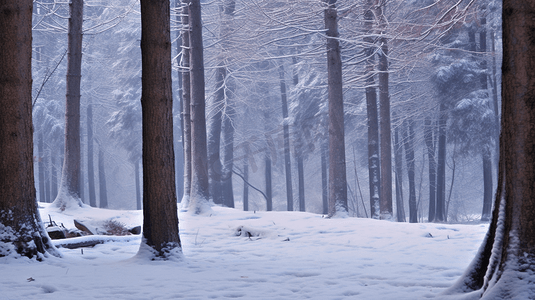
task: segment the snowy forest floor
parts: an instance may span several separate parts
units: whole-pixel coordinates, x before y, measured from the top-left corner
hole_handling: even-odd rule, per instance
[[[149,261],[137,255],[141,237],[118,238],[114,241],[81,250],[60,248],[64,258],[51,257],[40,263],[26,259],[0,258],[0,299],[229,299],[420,299],[432,298],[455,282],[475,256],[489,225],[451,225],[428,223],[412,224],[354,218],[326,219],[320,215],[298,212],[245,212],[233,209],[214,207],[211,215],[204,216],[180,215],[180,232],[184,256],[181,261]],[[142,212],[106,210],[86,207],[62,213],[45,204],[40,204],[42,219],[46,222],[50,216],[57,224],[62,223],[68,228],[74,228],[73,219],[91,221],[112,219],[131,227],[142,224]]]

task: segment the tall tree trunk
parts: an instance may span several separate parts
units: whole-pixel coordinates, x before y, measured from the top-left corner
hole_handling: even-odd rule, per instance
[[[428,162],[429,174],[428,172],[429,182],[429,209],[428,222],[432,222],[435,220],[436,204],[436,170],[435,149],[434,136],[433,138],[434,127],[431,122],[430,118],[426,118],[424,125],[424,138],[427,150]]]
[[[81,199],[82,203],[85,203],[85,187],[84,189],[85,182],[84,177],[83,158],[84,158],[83,149],[82,135],[80,135],[80,160],[79,177],[79,181],[80,201]]]
[[[53,152],[51,148],[50,150],[51,154],[50,157],[50,161],[51,165],[50,168],[51,188],[51,196],[49,200],[49,202],[50,202],[57,197],[58,189],[57,179],[58,177],[58,169],[57,165],[56,156]]]
[[[416,197],[415,174],[415,166],[414,143],[414,126],[413,121],[409,119],[406,123],[403,134],[405,152],[407,168],[409,184],[409,223],[418,223],[417,208]]]
[[[97,206],[96,199],[95,179],[94,170],[94,152],[93,147],[94,149],[93,128],[93,117],[92,104],[88,104],[87,111],[87,162],[88,186],[89,202],[90,206],[95,207]]]
[[[80,198],[79,181],[81,157],[80,154],[80,92],[82,47],[83,0],[71,0],[69,7],[70,13],[68,35],[68,60],[67,67],[66,90],[65,127],[65,154],[61,180],[58,196],[54,201],[54,205],[64,210],[72,206],[82,206],[82,202]]]
[[[178,98],[178,105],[173,109],[178,109],[180,118],[178,121],[178,132],[174,131],[179,138],[175,137],[175,143],[174,147],[175,151],[175,177],[176,193],[178,202],[181,202],[184,194],[184,166],[185,168],[184,159],[184,117],[183,94],[183,76],[184,70],[181,69],[182,65],[181,60],[179,60],[178,63],[179,68],[177,68]],[[177,31],[177,53],[182,53],[183,37],[185,31]],[[181,13],[182,9],[181,0],[175,0],[176,11]],[[182,17],[180,13],[176,13],[176,24],[182,24]],[[179,59],[181,59],[181,55],[178,55]]]
[[[179,234],[175,181],[175,174],[173,142],[173,117],[172,110],[173,106],[171,72],[170,10],[169,0],[159,1],[141,0],[141,13],[142,87],[141,103],[142,107],[142,129],[143,147],[142,156],[143,178],[143,238],[140,251],[144,251],[145,246],[150,248],[154,256],[165,259],[181,254],[181,245]]]
[[[368,138],[368,159],[369,181],[370,206],[371,218],[379,219],[380,205],[380,177],[379,144],[379,123],[377,105],[377,94],[373,75],[375,62],[374,55],[375,51],[374,40],[372,36],[375,17],[373,10],[374,4],[373,0],[365,0],[364,17],[365,21],[364,25],[365,29],[365,36],[364,40],[365,44],[366,65],[365,69],[366,83],[365,94],[366,92],[367,116]]]
[[[499,152],[500,122],[500,116],[498,99],[497,74],[496,52],[495,45],[495,35],[494,31],[491,31],[492,59],[492,77],[493,91],[492,89],[493,97],[494,119],[495,119],[494,123],[495,131],[495,146],[496,144],[495,152],[495,156],[496,168],[498,169]]]
[[[303,211],[302,212],[306,211],[305,204],[305,197],[304,176],[304,160],[302,155],[299,155],[297,159],[298,179],[299,189],[298,187],[299,197],[299,211]]]
[[[134,173],[135,178],[136,196],[136,208],[137,210],[141,210],[142,208],[141,193],[140,174],[140,165],[141,161],[137,160],[139,161],[134,162],[134,169],[135,175]]]
[[[192,159],[191,163],[192,167],[191,190],[189,210],[195,214],[199,214],[209,210],[209,191],[208,168],[207,145],[205,109],[205,92],[204,69],[202,29],[200,0],[191,0],[189,4],[190,48],[190,60],[191,114],[191,151]]]
[[[535,290],[531,274],[535,263],[535,189],[535,129],[532,121],[535,117],[535,106],[533,105],[535,80],[535,46],[532,42],[532,30],[535,26],[535,21],[532,17],[535,7],[535,1],[515,0],[505,0],[503,4],[503,44],[504,50],[502,96],[502,130],[500,142],[500,160],[498,184],[491,224],[482,246],[465,274],[447,293],[469,293],[476,290],[481,299],[535,299]]]
[[[320,153],[321,161],[321,170],[322,192],[322,197],[323,209],[322,213],[326,215],[328,214],[328,202],[329,204],[328,193],[329,189],[328,188],[328,157],[327,159],[328,151],[328,146],[327,141],[322,141],[321,144],[321,155]]]
[[[249,208],[249,193],[248,195],[249,186],[247,183],[249,179],[249,160],[250,150],[249,145],[245,145],[244,154],[244,158],[243,175],[244,179],[243,196],[243,210],[248,212]]]
[[[284,145],[285,168],[287,208],[288,211],[293,211],[293,198],[292,179],[290,147],[290,138],[288,120],[288,109],[286,87],[284,68],[282,64],[279,67],[279,73],[280,83],[281,97],[282,107],[283,123]]]
[[[11,249],[15,250],[18,254],[32,258],[36,255],[40,260],[45,251],[60,256],[52,245],[42,224],[40,215],[37,210],[36,193],[34,182],[33,147],[32,116],[32,81],[31,70],[32,40],[32,1],[28,0],[0,2],[0,45],[2,45],[2,55],[0,55],[0,129],[0,175],[0,224],[12,230],[2,234],[2,242],[14,246],[4,248],[7,252],[1,252],[0,256],[13,255]]]
[[[490,147],[484,147],[482,151],[483,179],[484,187],[483,204],[481,221],[486,222],[490,221],[491,214],[493,190],[492,169],[492,159]]]
[[[395,174],[396,196],[396,213],[398,222],[406,222],[405,212],[404,207],[402,181],[403,183],[402,169],[402,165],[403,161],[402,160],[403,146],[399,139],[399,128],[401,125],[395,127],[394,134],[394,146],[395,168]]]
[[[329,139],[329,217],[339,214],[346,215],[348,210],[347,195],[347,187],[345,157],[344,124],[343,89],[342,88],[342,66],[338,36],[338,16],[337,18],[336,0],[323,0],[326,5],[324,12],[324,16],[327,39],[327,59],[328,81],[328,105],[329,121],[328,125]]]
[[[107,188],[106,183],[105,167],[104,152],[102,148],[101,144],[99,144],[98,158],[99,180],[99,207],[102,208],[108,208]]]
[[[378,9],[379,23],[381,30],[381,36],[379,42],[380,47],[378,69],[379,92],[380,132],[380,165],[381,171],[380,208],[380,219],[391,219],[393,216],[392,191],[391,140],[391,125],[390,106],[389,83],[388,58],[388,46],[386,36],[385,38],[387,23],[385,11],[386,10],[385,3],[381,3]]]
[[[44,140],[43,129],[42,127],[38,134],[37,142],[38,146],[38,155],[37,159],[39,184],[39,201],[42,202],[46,202],[45,197],[46,199],[45,190],[45,181],[44,158]]]
[[[447,114],[445,101],[444,98],[441,102],[440,106],[438,130],[438,149],[437,180],[436,185],[437,189],[436,204],[436,209],[435,216],[434,220],[438,222],[444,222],[446,217],[445,214],[445,196],[446,174],[446,136]]]
[[[191,150],[191,97],[190,74],[190,44],[189,11],[188,6],[189,0],[182,0],[182,24],[185,28],[182,32],[182,58],[181,63],[182,77],[182,81],[183,129],[184,164],[184,178],[183,183],[184,187],[184,191],[181,203],[181,210],[187,210],[189,206],[191,191],[191,184],[192,172],[191,163],[192,159]]]
[[[272,197],[272,168],[271,164],[272,162],[270,157],[269,150],[266,150],[265,165],[265,185],[267,201],[266,206],[267,211],[271,211],[273,210]]]
[[[207,145],[208,157],[208,172],[209,178],[210,194],[215,204],[223,204],[223,200],[221,188],[221,182],[222,168],[220,155],[221,149],[222,112],[224,108],[225,94],[225,82],[227,74],[226,67],[220,65],[216,70],[215,78],[216,84],[216,89],[211,109],[211,112],[208,117],[209,129]]]
[[[233,208],[235,207],[233,189],[232,181],[234,154],[234,127],[232,118],[235,114],[233,105],[228,96],[227,100],[227,104],[223,118],[222,139],[223,143],[222,154],[223,162],[222,166],[221,187],[222,198],[224,206]]]

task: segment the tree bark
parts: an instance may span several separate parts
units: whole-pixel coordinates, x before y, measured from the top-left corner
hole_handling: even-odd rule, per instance
[[[191,98],[190,73],[190,44],[189,11],[188,6],[189,0],[182,0],[182,26],[186,28],[182,32],[182,59],[181,63],[182,75],[182,85],[183,135],[184,159],[184,178],[183,182],[184,186],[184,192],[181,203],[181,209],[186,211],[189,206],[191,191],[191,184],[192,172],[191,163],[192,159],[191,150]]]
[[[136,161],[135,163],[134,161],[134,169],[135,175],[134,173],[135,178],[136,196],[136,208],[137,210],[141,210],[142,208],[141,193],[140,176],[140,161]]]
[[[403,192],[403,184],[402,167],[403,161],[402,157],[403,151],[403,146],[399,139],[399,128],[401,125],[395,127],[394,134],[394,146],[395,168],[395,174],[396,196],[396,206],[397,222],[406,222],[404,207]]]
[[[143,239],[140,251],[147,245],[155,257],[166,259],[181,252],[181,247],[178,226],[173,143],[173,130],[171,64],[170,17],[170,5],[168,0],[160,1],[141,0],[141,23],[142,27],[141,40],[142,62],[142,93],[141,97],[142,111],[142,125],[143,147],[142,155],[143,171]]]
[[[535,108],[533,104],[535,79],[535,46],[532,42],[532,30],[535,26],[535,19],[531,18],[535,11],[535,1],[505,0],[503,4],[503,44],[504,50],[502,96],[502,130],[500,142],[500,161],[497,193],[490,227],[482,246],[466,273],[447,293],[465,293],[477,290],[482,299],[535,299],[535,290],[532,277],[535,261],[535,191],[535,129],[532,124],[535,117]]]
[[[435,145],[433,135],[433,126],[430,118],[426,118],[424,126],[424,138],[427,150],[428,162],[429,174],[428,172],[429,182],[429,209],[428,222],[432,222],[435,220],[436,204],[436,170],[435,149]]]
[[[200,0],[191,0],[189,4],[190,48],[190,76],[191,98],[191,151],[192,159],[191,163],[192,167],[191,190],[189,210],[195,214],[199,214],[209,210],[209,189],[208,168],[207,145],[206,127],[205,110],[205,92],[204,69],[202,29]]]
[[[89,104],[87,108],[87,149],[88,147],[87,154],[88,182],[89,202],[90,206],[95,207],[97,206],[96,199],[95,183],[94,166],[94,152],[93,147],[94,149],[93,130],[93,119],[92,104]]]
[[[249,179],[249,164],[248,159],[249,161],[250,150],[249,145],[246,144],[244,148],[244,158],[243,175],[244,179],[243,196],[243,210],[248,212],[249,208],[249,192],[248,194],[249,187],[247,183]]]
[[[385,3],[381,3],[378,9],[379,23],[381,30],[381,36],[379,40],[380,47],[378,68],[379,94],[379,107],[380,119],[379,123],[380,131],[380,158],[381,178],[380,201],[380,219],[391,219],[393,216],[392,193],[392,183],[391,148],[391,125],[390,106],[389,83],[388,58],[388,43],[385,36],[386,32],[387,22],[385,12],[386,8]]]
[[[65,150],[64,161],[61,180],[58,196],[54,201],[54,205],[64,210],[72,206],[82,206],[81,196],[79,188],[80,168],[81,159],[80,150],[80,93],[81,71],[82,47],[83,0],[71,0],[69,7],[70,12],[68,36],[68,54],[66,86],[65,128]]]
[[[208,115],[209,131],[207,144],[208,158],[208,172],[209,178],[210,194],[215,204],[223,204],[221,181],[222,169],[220,153],[221,149],[222,112],[224,108],[225,94],[225,82],[227,74],[227,70],[222,64],[216,69],[215,74],[216,89],[211,109],[212,113]]]
[[[32,79],[31,70],[32,40],[32,1],[28,0],[2,1],[0,5],[0,42],[2,48],[0,58],[0,129],[0,195],[0,234],[2,238],[2,243],[14,245],[11,247],[3,247],[8,251],[0,253],[0,257],[12,255],[10,248],[15,250],[19,255],[41,259],[46,252],[59,256],[52,244],[43,226],[37,209],[36,192],[34,182],[32,116],[31,108],[32,102]]]
[[[414,143],[414,126],[413,121],[409,119],[406,123],[403,135],[405,152],[409,185],[409,223],[418,223],[417,208],[416,197],[415,174],[415,166]]]
[[[347,196],[346,166],[345,159],[344,124],[343,90],[342,89],[342,66],[338,36],[338,16],[337,18],[336,0],[323,0],[326,5],[324,12],[324,16],[327,39],[327,59],[328,81],[328,105],[329,121],[328,125],[329,139],[329,211],[328,215],[332,217],[339,214],[343,215],[347,214],[348,209]]]
[[[481,221],[486,222],[490,220],[492,204],[492,190],[493,186],[492,173],[492,159],[490,147],[485,146],[482,151],[483,178],[484,189],[482,214]]]
[[[293,200],[292,177],[291,165],[290,144],[290,138],[288,120],[288,109],[286,87],[284,68],[282,64],[279,67],[280,88],[281,94],[281,98],[283,121],[284,149],[284,153],[285,161],[284,160],[285,168],[286,187],[287,209],[289,211],[293,211]]]
[[[328,151],[328,146],[327,141],[322,141],[321,148],[321,155],[320,153],[321,161],[321,170],[322,192],[322,197],[323,209],[322,213],[326,215],[328,214],[328,202],[329,204],[328,195],[328,157],[327,159]]]
[[[375,62],[374,56],[375,51],[374,40],[372,36],[373,32],[373,24],[375,19],[375,15],[373,11],[374,4],[374,0],[365,0],[364,17],[365,36],[364,41],[366,46],[364,50],[366,57],[366,65],[365,70],[366,82],[365,95],[366,93],[367,115],[368,139],[368,159],[369,181],[370,207],[371,218],[379,219],[380,203],[380,179],[379,142],[379,125],[377,105],[377,94],[373,75]]]
[[[45,181],[44,158],[44,136],[43,132],[44,128],[41,128],[41,129],[37,135],[38,136],[37,141],[38,154],[37,161],[38,168],[39,188],[39,201],[42,202],[46,202],[45,187]]]
[[[269,156],[269,150],[266,150],[265,165],[265,185],[267,201],[266,206],[267,211],[271,211],[273,210],[272,197],[272,168],[271,164],[272,162],[270,157]]]
[[[106,185],[105,165],[104,156],[104,152],[100,143],[99,146],[98,159],[99,181],[99,207],[102,208],[108,208],[107,186]]]
[[[438,222],[444,222],[446,217],[445,214],[445,201],[446,195],[445,191],[446,185],[446,138],[447,114],[445,100],[443,99],[440,105],[439,119],[438,130],[438,143],[437,176],[437,180],[436,184],[437,188],[436,205],[436,209],[435,216],[434,220]]]

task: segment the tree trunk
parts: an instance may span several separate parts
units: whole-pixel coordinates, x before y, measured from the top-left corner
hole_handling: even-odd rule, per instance
[[[190,60],[191,114],[191,151],[192,159],[191,163],[192,167],[191,190],[189,210],[195,214],[199,214],[209,210],[209,191],[208,168],[207,145],[205,109],[205,91],[204,70],[201,9],[200,0],[191,0],[189,4],[190,48]]]
[[[433,126],[431,120],[426,117],[424,127],[424,138],[427,150],[428,159],[429,177],[429,209],[428,222],[432,222],[435,220],[436,204],[436,170],[435,149],[435,145],[433,135]]]
[[[396,196],[396,206],[397,222],[406,222],[405,212],[404,207],[402,182],[403,182],[402,170],[402,166],[403,160],[402,162],[403,147],[399,139],[399,128],[401,125],[395,127],[394,134],[394,146],[395,168],[395,174]]]
[[[490,220],[492,204],[493,181],[492,178],[492,160],[491,151],[489,147],[485,147],[482,151],[483,178],[483,182],[484,188],[483,205],[481,221],[486,222]]]
[[[82,206],[82,202],[80,198],[79,182],[81,157],[80,152],[80,93],[81,71],[82,49],[83,0],[71,0],[69,7],[70,13],[68,35],[68,54],[66,86],[65,128],[65,154],[59,193],[57,198],[54,201],[54,205],[64,210],[72,206]]]
[[[93,131],[93,119],[92,104],[89,104],[87,108],[87,154],[88,182],[89,202],[90,206],[95,207],[97,206],[96,199],[95,181],[94,168],[94,153],[93,146],[94,148]]]
[[[211,112],[208,117],[209,127],[208,125],[209,131],[207,144],[208,158],[208,172],[209,178],[210,194],[215,204],[223,204],[221,181],[222,169],[220,154],[221,148],[222,112],[224,108],[225,94],[225,82],[227,74],[227,69],[223,66],[219,66],[216,70],[215,79],[216,85],[216,89],[211,109]]]
[[[141,0],[141,22],[142,28],[141,39],[142,61],[142,126],[143,148],[142,154],[143,172],[143,238],[140,251],[147,247],[151,248],[151,254],[164,259],[181,254],[181,245],[179,235],[175,181],[175,176],[173,142],[173,130],[171,64],[170,20],[170,5],[168,0],[160,1]]]
[[[51,188],[51,196],[49,200],[49,202],[50,202],[57,197],[58,189],[57,179],[58,177],[58,169],[57,165],[56,156],[53,152],[51,147],[50,152],[51,152],[50,159],[51,166],[50,167]]]
[[[190,74],[190,46],[189,11],[188,6],[189,0],[182,0],[182,26],[186,27],[182,32],[182,59],[181,63],[182,77],[182,86],[183,134],[184,160],[184,178],[183,182],[184,186],[184,192],[181,203],[181,210],[187,210],[189,206],[191,191],[191,183],[192,173],[191,162],[192,158],[191,153],[191,97]]]
[[[175,143],[174,147],[175,151],[175,180],[177,200],[180,204],[184,194],[184,166],[185,168],[184,159],[184,117],[183,94],[183,76],[184,70],[181,69],[182,65],[179,59],[178,64],[179,68],[177,69],[178,97],[178,106],[173,109],[178,109],[180,118],[178,121],[179,123],[179,130],[175,132],[179,138],[175,137]],[[182,48],[183,42],[182,42],[184,31],[177,31],[177,53],[182,53]],[[182,11],[181,0],[175,0],[176,12]],[[176,24],[182,24],[182,17],[178,12],[176,15]],[[182,58],[180,54],[178,59]]]
[[[393,216],[392,193],[391,140],[391,124],[389,86],[388,55],[388,48],[387,39],[385,39],[387,22],[385,12],[386,9],[385,4],[381,4],[378,9],[378,13],[381,30],[381,38],[379,38],[380,47],[378,69],[379,92],[380,132],[380,165],[381,171],[380,208],[380,219],[391,219]]]
[[[535,45],[531,41],[532,30],[535,26],[535,20],[531,17],[535,9],[535,1],[505,0],[503,4],[503,48],[504,46],[502,105],[502,131],[500,143],[500,162],[498,183],[492,221],[482,246],[466,273],[447,293],[467,293],[477,290],[476,295],[481,295],[481,299],[535,299],[535,291],[532,275],[535,262],[535,192],[535,129],[532,121],[535,117],[535,106],[533,106],[535,78]]]
[[[405,122],[406,124],[403,134],[405,152],[407,168],[409,184],[409,223],[418,223],[417,208],[416,197],[415,174],[415,166],[414,143],[414,126],[413,121],[409,119],[409,120]]]
[[[99,144],[98,160],[99,180],[99,207],[102,208],[108,208],[107,188],[106,185],[105,167],[104,154],[101,144]]]
[[[271,211],[273,210],[272,199],[272,168],[271,164],[272,162],[270,157],[269,150],[266,150],[265,165],[265,184],[267,201],[266,206],[267,211]]]
[[[15,250],[19,255],[26,256],[31,258],[35,256],[40,260],[45,252],[60,256],[52,245],[43,226],[37,208],[36,193],[34,181],[32,116],[32,81],[31,70],[32,40],[32,1],[28,0],[2,1],[0,5],[0,45],[2,45],[2,55],[0,55],[0,129],[0,175],[0,218],[2,243],[10,244],[14,247],[4,247],[7,252],[0,253],[0,257],[12,255],[11,249]]]
[[[494,31],[491,31],[492,51],[492,61],[493,65],[492,72],[492,77],[493,91],[492,89],[493,97],[493,103],[495,122],[494,120],[495,126],[495,142],[496,146],[495,151],[495,156],[496,168],[498,169],[499,152],[499,148],[500,126],[500,116],[498,99],[497,76],[497,69],[495,43],[495,36]]]
[[[445,204],[446,168],[446,134],[447,116],[445,100],[442,100],[442,103],[440,104],[438,141],[438,153],[437,176],[437,180],[436,184],[437,188],[436,205],[436,211],[434,220],[438,222],[444,222],[446,217],[445,214]]]
[[[345,157],[344,124],[343,89],[342,88],[342,65],[340,53],[340,48],[338,40],[338,16],[337,18],[336,0],[323,0],[326,5],[324,12],[324,16],[327,39],[327,59],[328,81],[328,107],[329,121],[328,125],[329,139],[329,216],[331,217],[339,214],[343,215],[347,214],[348,209],[347,200],[347,187]]]
[[[136,208],[137,210],[141,210],[142,208],[141,193],[140,174],[140,161],[137,161],[134,163],[135,167],[134,172],[136,173],[134,174],[135,178],[136,196]]]
[[[232,181],[234,154],[234,129],[232,117],[235,115],[233,104],[231,102],[230,97],[227,97],[227,104],[223,118],[222,139],[223,143],[222,156],[223,160],[221,182],[221,192],[224,206],[233,208],[235,207]]]
[[[46,199],[45,190],[45,181],[44,158],[44,139],[43,132],[44,128],[41,128],[41,129],[38,134],[37,142],[38,146],[38,151],[37,163],[38,167],[39,189],[39,201],[42,202],[46,202],[45,197]]]
[[[328,153],[328,145],[326,141],[322,141],[321,144],[321,172],[322,190],[322,194],[323,212],[322,213],[326,215],[328,214],[328,202],[329,204],[328,193],[329,189],[328,188],[328,165],[327,167],[328,161],[327,155]]]
[[[243,210],[248,212],[249,208],[249,193],[248,195],[249,186],[247,183],[249,179],[249,161],[248,163],[250,153],[250,149],[248,145],[245,145],[244,161],[243,172],[244,181],[243,194]]]
[[[366,93],[368,137],[368,159],[369,181],[370,207],[371,218],[379,219],[380,203],[380,177],[379,144],[379,125],[377,105],[377,95],[373,75],[375,62],[374,55],[375,51],[374,40],[371,35],[373,32],[373,24],[375,19],[375,15],[373,11],[374,4],[374,0],[365,0],[365,9],[364,13],[365,25],[365,36],[364,40],[365,44],[366,65],[365,69],[366,83],[365,93]]]
[[[304,160],[301,154],[297,159],[298,178],[298,182],[299,186],[298,185],[299,203],[299,211],[303,211],[302,212],[306,211],[305,202],[305,197],[304,176]]]
[[[288,120],[288,109],[284,68],[282,64],[279,67],[280,88],[281,94],[283,120],[284,147],[286,185],[287,211],[293,211],[293,200],[292,177],[291,165],[290,146],[290,138]]]

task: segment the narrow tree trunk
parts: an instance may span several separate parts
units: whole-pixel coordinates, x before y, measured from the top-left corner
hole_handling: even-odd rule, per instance
[[[58,179],[58,169],[57,165],[56,156],[52,151],[52,149],[50,149],[51,155],[50,154],[51,165],[50,169],[51,187],[51,196],[49,200],[49,202],[53,201],[57,196],[58,190],[57,177]]]
[[[392,193],[392,177],[391,154],[391,124],[390,107],[389,84],[388,57],[388,48],[387,39],[385,39],[387,22],[385,12],[386,8],[384,3],[382,3],[378,13],[381,30],[381,36],[379,39],[380,48],[378,68],[379,73],[378,77],[379,85],[379,104],[380,120],[379,124],[380,128],[380,158],[381,178],[380,201],[380,219],[391,219],[393,216]]]
[[[495,132],[495,142],[496,146],[495,151],[495,156],[496,168],[498,169],[499,152],[500,148],[499,144],[500,136],[500,116],[498,99],[497,76],[497,70],[496,55],[497,55],[495,47],[495,36],[494,31],[491,31],[492,53],[492,61],[493,65],[492,72],[492,77],[493,91],[492,89],[493,96],[494,120]]]
[[[491,152],[489,147],[484,147],[482,151],[483,178],[484,191],[483,202],[482,214],[481,221],[486,222],[490,220],[492,204],[493,188],[492,171],[492,165]]]
[[[247,183],[249,180],[249,161],[250,149],[248,145],[245,145],[244,161],[243,172],[244,179],[243,196],[243,210],[248,212],[249,208],[249,193],[248,195],[249,186]]]
[[[347,187],[345,157],[344,124],[343,89],[342,88],[342,65],[340,53],[340,48],[338,40],[338,16],[337,18],[336,0],[324,0],[325,6],[324,16],[327,39],[327,59],[328,81],[328,99],[329,121],[328,125],[329,137],[329,216],[334,216],[338,214],[344,215],[348,212],[347,197]]]
[[[41,129],[38,134],[37,142],[38,148],[38,155],[37,160],[39,184],[39,201],[42,202],[46,202],[45,197],[46,199],[45,192],[45,181],[44,158],[44,139],[43,132],[44,128],[41,128]]]
[[[0,256],[13,255],[12,250],[23,256],[32,257],[36,256],[40,260],[45,251],[60,256],[52,245],[44,228],[37,208],[36,193],[34,182],[33,147],[32,116],[32,78],[31,74],[32,36],[32,1],[28,0],[0,2],[0,44],[3,50],[0,59],[0,175],[0,224],[9,230],[2,230],[2,243],[7,244]]]
[[[141,161],[137,161],[135,162],[134,163],[134,169],[135,175],[134,173],[135,178],[136,196],[136,208],[137,210],[141,210],[142,208],[141,193],[140,174],[140,165]]]
[[[95,179],[94,170],[94,152],[93,147],[94,149],[93,130],[93,119],[92,104],[88,104],[87,111],[87,162],[88,186],[89,202],[90,206],[95,207],[97,206],[96,199]]]
[[[209,184],[210,188],[210,194],[215,204],[223,204],[221,181],[222,169],[220,154],[221,150],[222,112],[224,108],[225,94],[225,83],[227,72],[226,68],[223,66],[219,66],[216,70],[215,79],[216,85],[216,89],[211,108],[211,112],[208,117],[209,127],[208,139],[207,143]]]
[[[82,46],[83,0],[71,0],[69,7],[70,12],[68,36],[68,63],[67,68],[66,91],[65,126],[65,154],[59,193],[53,204],[63,210],[73,206],[82,206],[79,187],[80,164],[81,160],[80,151],[80,92],[81,70]]]
[[[204,69],[202,29],[200,0],[191,0],[189,4],[190,46],[190,62],[191,66],[190,71],[191,101],[191,151],[192,159],[191,163],[192,167],[191,190],[189,210],[196,214],[199,214],[209,210],[209,191],[208,168],[207,145],[205,109],[205,92]]]
[[[323,212],[322,213],[326,215],[328,214],[328,205],[329,201],[328,196],[328,165],[327,167],[328,161],[327,155],[328,153],[328,145],[326,141],[322,141],[321,146],[321,151],[320,155],[321,159],[321,172],[322,190],[322,194]]]
[[[175,138],[175,143],[174,147],[175,151],[175,180],[177,200],[180,204],[184,194],[184,145],[184,122],[183,89],[183,76],[184,70],[181,69],[183,63],[179,60],[183,57],[179,55],[177,74],[178,91],[178,106],[173,109],[178,109],[180,118],[178,121],[178,134],[179,138]],[[177,31],[177,53],[182,53],[183,37],[185,31]],[[181,0],[175,0],[176,11],[181,13],[182,9]],[[182,17],[180,13],[176,13],[176,24],[182,24]]]
[[[298,184],[299,204],[299,211],[303,211],[302,212],[306,211],[305,202],[305,194],[304,173],[304,161],[302,155],[298,156],[297,160],[298,178]]]
[[[79,181],[80,201],[81,199],[82,203],[85,203],[85,187],[84,189],[85,181],[84,177],[83,158],[84,158],[83,149],[82,135],[80,135],[80,160],[79,177]]]
[[[224,206],[234,208],[235,206],[234,200],[232,179],[234,155],[234,127],[232,118],[235,114],[233,105],[227,96],[227,106],[223,118],[222,139],[223,143],[222,156],[223,160],[221,182],[221,192]]]
[[[396,206],[397,222],[406,222],[403,197],[403,185],[402,166],[403,162],[402,159],[403,147],[399,139],[399,128],[401,125],[395,127],[394,134],[394,146],[395,168],[395,174],[396,196]]]
[[[405,152],[407,168],[409,184],[409,223],[418,223],[417,210],[416,196],[415,175],[415,166],[414,143],[414,125],[412,120],[407,120],[403,135]]]
[[[173,106],[171,72],[170,10],[169,0],[159,1],[141,0],[141,22],[142,28],[141,39],[142,61],[142,125],[143,147],[142,156],[143,178],[143,238],[140,251],[149,246],[154,256],[166,259],[180,253],[181,245],[179,235],[175,181],[175,174],[173,142],[173,117],[172,110]]]
[[[283,122],[284,146],[286,185],[287,211],[293,211],[293,199],[292,178],[290,148],[290,138],[288,120],[288,109],[284,68],[282,64],[279,67],[280,88],[281,94]]]
[[[426,117],[424,127],[424,138],[427,150],[428,162],[429,174],[428,172],[429,182],[429,209],[428,222],[432,222],[435,220],[436,204],[436,170],[435,149],[435,145],[433,135],[433,126],[431,120]]]
[[[265,167],[265,185],[267,201],[266,205],[267,211],[271,211],[273,210],[272,197],[272,168],[271,164],[272,162],[270,157],[269,159],[269,150],[266,150]]]
[[[366,93],[368,137],[368,159],[369,181],[370,207],[371,218],[379,219],[380,205],[380,177],[379,144],[379,125],[377,105],[377,94],[373,75],[375,62],[374,55],[375,49],[373,36],[371,36],[373,32],[373,24],[375,19],[375,15],[373,11],[374,4],[373,0],[365,0],[364,17],[365,36],[364,40],[365,44],[366,65],[365,69],[366,83],[365,93]]]
[[[437,188],[436,205],[436,211],[434,220],[438,222],[444,222],[446,217],[445,216],[445,196],[446,174],[446,133],[447,117],[446,106],[443,99],[440,106],[438,141],[438,153],[437,176],[437,180],[436,184]]]
[[[102,208],[108,208],[108,204],[107,191],[106,182],[105,167],[104,152],[102,149],[101,145],[99,144],[98,158],[99,180],[99,207]]]
[[[188,18],[189,11],[188,6],[189,0],[182,0],[182,24],[185,28],[182,32],[182,58],[181,63],[182,77],[182,81],[183,129],[184,164],[184,178],[183,183],[184,187],[184,191],[181,203],[181,210],[187,210],[189,206],[191,191],[191,184],[192,172],[191,163],[192,159],[191,150],[191,97],[190,74],[190,39],[189,16]]]

